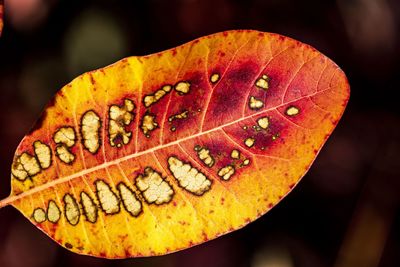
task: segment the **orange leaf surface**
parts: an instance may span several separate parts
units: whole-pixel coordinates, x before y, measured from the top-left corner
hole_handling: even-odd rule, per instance
[[[83,74],[61,89],[48,105],[39,121],[18,147],[12,167],[12,192],[8,198],[0,202],[0,207],[10,204],[55,241],[73,252],[107,258],[118,258],[159,255],[187,248],[240,228],[264,214],[279,202],[298,182],[308,169],[343,113],[349,97],[349,87],[344,73],[330,60],[310,46],[280,35],[253,31],[230,31],[204,37],[170,50],[147,56],[126,58],[110,66]]]

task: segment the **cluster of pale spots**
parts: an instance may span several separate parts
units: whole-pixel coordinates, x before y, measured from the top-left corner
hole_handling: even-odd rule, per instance
[[[131,100],[125,98],[123,106],[111,105],[109,112],[110,117],[108,130],[111,146],[115,146],[120,147],[127,144],[131,138],[132,133],[124,128],[132,122],[134,116],[133,111],[135,106]],[[35,175],[42,169],[46,168],[51,160],[51,149],[42,146],[42,152],[32,156],[28,154],[21,155],[15,162],[15,167],[13,171],[18,179],[22,180]],[[99,116],[93,111],[89,111],[82,116],[81,125],[81,129],[82,141],[86,149],[92,153],[96,153],[100,146],[100,133],[101,122]],[[75,156],[69,149],[75,144],[75,133],[72,127],[64,127],[59,129],[60,135],[55,134],[54,139],[57,144],[56,153],[60,160],[66,163],[74,162]],[[153,93],[148,95],[144,96],[143,101],[145,107],[147,108],[156,103],[166,95],[172,91],[172,87],[179,95],[189,94],[191,85],[189,81],[179,81],[173,86],[168,84],[164,85]],[[153,115],[146,114],[142,119],[142,123],[141,127],[145,136],[149,137],[149,133],[155,129],[158,125]],[[262,90],[267,91],[270,79],[267,74],[263,74],[257,78],[254,85]],[[264,102],[254,96],[249,96],[249,107],[254,110],[264,107]],[[169,121],[176,119],[182,119],[187,118],[188,110],[181,113],[170,117]],[[215,83],[219,81],[221,77],[219,73],[214,73],[209,76],[210,83]],[[297,115],[300,111],[295,107],[290,107],[286,113],[289,116]],[[245,140],[246,146],[251,147],[255,141],[251,138]],[[172,131],[177,130],[173,126]],[[265,130],[265,127],[259,126]],[[38,155],[42,156],[39,159]]]
[[[200,159],[206,166],[210,168],[214,165],[215,161],[214,158],[210,153],[209,149],[208,149],[204,147],[199,146],[201,145],[196,145],[194,148],[194,149],[197,153],[197,154]]]
[[[219,169],[217,174],[222,180],[226,181],[230,180],[233,175],[235,174],[236,170],[235,164],[229,164]],[[239,149],[233,149],[230,154],[230,156],[233,160],[240,161],[241,161],[239,167],[244,167],[250,164],[250,159],[247,158],[243,156],[242,155]]]
[[[93,223],[97,222],[99,210],[107,215],[118,214],[121,210],[121,204],[131,216],[139,216],[142,211],[142,202],[159,205],[168,203],[173,199],[175,192],[172,184],[156,170],[152,167],[146,166],[142,173],[138,174],[130,185],[120,182],[114,190],[105,180],[97,179],[94,183],[96,190],[93,196],[84,191],[79,193],[80,198],[79,202],[71,193],[66,193],[63,197],[63,209],[60,209],[54,200],[49,200],[46,208],[35,208],[32,214],[33,221],[41,224],[47,220],[52,223],[57,223],[63,214],[70,225],[78,225],[81,216],[85,217],[86,221]],[[199,169],[175,155],[170,155],[167,160],[169,170],[179,187],[197,196],[201,196],[211,189],[212,181]],[[122,105],[113,104],[109,107],[108,134],[110,146],[118,148],[129,143],[132,133],[126,129],[134,119],[135,103],[129,99],[124,99]],[[49,146],[38,140],[33,143],[34,152],[33,156],[26,152],[16,157],[12,169],[13,176],[21,181],[34,176],[43,170],[49,168],[52,162],[52,152]],[[102,126],[102,121],[95,111],[89,109],[81,116],[80,133],[83,147],[93,154],[97,153],[101,145],[100,131]],[[52,138],[56,145],[54,154],[63,162],[71,165],[76,157],[70,150],[77,142],[78,137],[72,127],[66,126],[57,129]],[[237,168],[248,166],[251,161],[242,154],[239,147],[231,150],[230,155],[232,162],[216,170],[217,177],[223,181],[228,181],[235,175]],[[182,96],[190,92],[190,81],[181,81],[173,85],[165,85],[153,93],[143,97],[143,104],[147,108],[155,104],[173,89]],[[217,161],[205,145],[195,145],[194,149],[200,161],[208,168],[212,168]],[[147,110],[142,117],[140,127],[145,137],[150,137],[150,133],[158,127],[155,117]],[[270,118],[265,115],[256,119],[256,124],[243,126],[244,131],[251,127],[258,131],[268,131],[270,124]],[[254,85],[261,90],[267,90],[269,85],[269,77],[265,73],[255,81]],[[251,110],[258,110],[264,106],[264,102],[254,96],[249,96],[248,103]],[[189,112],[185,110],[177,114],[170,116],[168,122],[187,119]],[[244,147],[251,149],[255,144],[256,140],[254,136],[248,136],[243,141]],[[300,111],[297,107],[291,106],[286,109],[285,114],[290,117],[298,115]],[[216,83],[221,78],[219,74],[215,73],[210,76],[210,83]],[[274,134],[273,139],[278,137]]]
[[[118,184],[117,189],[119,195],[113,191],[110,185],[103,180],[99,179],[94,182],[96,190],[95,195],[96,201],[85,191],[80,192],[80,201],[78,202],[72,194],[66,193],[63,198],[64,212],[65,217],[68,223],[74,226],[78,224],[81,216],[84,215],[87,221],[93,223],[97,222],[99,207],[105,214],[110,215],[115,214],[120,212],[120,203],[122,203],[126,211],[133,216],[138,216],[142,210],[142,204],[132,189],[122,182]],[[43,208],[37,208],[33,211],[32,218],[37,223],[42,223],[47,220],[52,223],[57,223],[63,213],[54,200],[49,200],[46,212]]]
[[[255,86],[261,90],[268,91],[270,79],[267,74],[263,74],[255,81]],[[248,105],[250,109],[256,111],[264,107],[265,103],[260,99],[254,96],[249,96]],[[257,119],[257,124],[251,127],[257,131],[268,130],[270,123],[270,119],[267,117],[262,117]],[[286,110],[285,114],[290,117],[297,116],[300,112],[299,108],[293,106],[289,106]],[[249,136],[243,140],[245,147],[252,148],[255,144],[256,140],[253,136]],[[272,136],[272,140],[276,140],[280,134],[276,134]],[[248,129],[248,126],[244,126],[243,129],[246,130]],[[265,146],[260,149],[265,150]],[[247,161],[247,164],[242,164],[245,165],[250,164]],[[221,172],[221,174],[223,173],[225,172]],[[224,169],[227,170],[229,169]]]
[[[174,88],[176,92],[178,92],[180,95],[189,93],[190,89],[190,83],[186,81],[181,81],[173,86],[168,84],[164,85],[159,89],[154,92],[154,93],[144,96],[143,101],[144,106],[147,108],[161,100],[165,95],[166,95]]]
[[[216,161],[212,155],[211,154],[210,150],[206,147],[198,145],[195,145],[194,149],[196,152],[198,157],[205,166],[209,168],[213,167]],[[228,180],[236,173],[235,164],[229,164],[217,170],[217,175],[223,180],[227,181]],[[233,149],[230,155],[233,160],[241,160],[240,168],[249,165],[250,161],[250,160],[244,157],[242,159],[240,151],[237,149]]]
[[[15,159],[11,168],[11,173],[17,180],[24,181],[28,178],[31,178],[37,174],[42,170],[49,168],[51,164],[51,159],[52,155],[50,147],[40,141],[35,141],[33,144],[33,149],[35,154],[33,157],[26,152],[23,153]]]
[[[173,86],[168,84],[164,85],[159,89],[152,93],[144,96],[143,101],[144,107],[148,108],[153,105],[160,101],[166,95],[171,92],[172,88],[180,95],[187,95],[190,91],[190,83],[186,81],[179,81]],[[141,120],[141,129],[143,134],[148,138],[150,138],[150,133],[155,130],[158,126],[155,115],[148,112],[148,109],[146,113]],[[169,123],[176,119],[186,119],[188,116],[188,111],[184,111],[180,113],[175,115],[174,115],[169,118]],[[171,127],[171,131],[175,131],[176,129],[175,127]]]
[[[159,172],[148,166],[144,168],[143,173],[136,176],[132,185],[136,187],[137,191],[142,195],[140,199],[129,186],[122,182],[119,183],[116,188],[119,193],[115,193],[111,186],[105,180],[97,179],[94,183],[96,190],[95,194],[96,202],[90,195],[84,191],[80,192],[80,201],[77,201],[72,194],[66,193],[63,198],[65,219],[73,226],[78,225],[81,215],[84,215],[88,222],[95,223],[98,217],[99,207],[105,214],[110,215],[119,213],[121,209],[121,202],[127,212],[133,216],[138,216],[142,211],[142,200],[149,204],[153,203],[159,205],[169,203],[172,199],[174,195],[174,189]],[[198,169],[189,163],[183,161],[176,156],[170,156],[168,159],[168,167],[172,175],[176,180],[181,188],[195,195],[200,196],[211,189],[211,180],[203,173]],[[31,216],[35,222],[42,223],[47,220],[53,223],[57,223],[62,214],[61,210],[53,200],[49,200],[47,211],[41,208],[36,208]],[[228,180],[226,174],[221,179]]]
[[[148,95],[145,96],[143,100],[144,105],[146,108],[156,103],[161,99],[168,93],[171,91],[172,87],[171,85],[164,85],[163,87],[152,94]]]
[[[124,145],[128,144],[131,138],[132,132],[126,131],[125,127],[130,125],[134,118],[134,114],[133,111],[135,108],[133,101],[129,99],[125,99],[123,106],[112,105],[109,110],[109,118],[110,116],[109,125],[109,129],[108,129],[110,141],[111,146],[115,146],[120,147]]]
[[[39,163],[36,157],[32,156],[25,152],[21,154],[21,155],[17,157],[13,163],[12,168],[12,175],[17,179],[23,181],[27,179],[28,177],[32,177],[39,173],[41,170]]]
[[[218,176],[219,176],[224,180],[229,180],[231,176],[235,173],[235,170],[233,166],[229,165],[227,166],[226,166],[222,168],[218,171]]]
[[[175,114],[173,115],[168,118],[168,122],[171,123],[175,120],[182,120],[188,118],[189,114],[189,111],[186,110],[181,112],[177,114]],[[176,131],[176,127],[175,126],[171,126],[170,129],[172,132]],[[199,108],[198,112],[202,111]]]
[[[50,222],[55,223],[57,223],[59,220],[61,216],[61,212],[54,200],[50,200],[48,204],[47,212],[45,211],[41,208],[36,208],[33,213],[32,216],[35,221],[39,223],[41,223],[45,221],[47,218]]]
[[[155,115],[149,114],[145,114],[142,120],[141,128],[143,132],[143,133],[148,139],[150,136],[150,132],[154,130],[158,127],[158,123],[155,120]]]
[[[15,157],[12,167],[12,176],[21,182],[27,179],[31,179],[42,171],[49,168],[52,162],[52,151],[49,145],[37,139],[33,144],[33,149],[34,155],[25,152]],[[131,124],[134,117],[133,111],[135,106],[132,100],[125,98],[123,106],[111,105],[109,109],[109,141],[111,146],[121,147],[122,145],[126,145],[130,141],[132,133],[126,130],[125,127]],[[95,111],[89,110],[82,115],[81,119],[80,128],[81,140],[84,148],[93,154],[97,153],[101,144],[101,139],[100,132],[102,123],[100,118]],[[57,129],[52,138],[55,144],[55,154],[60,161],[66,164],[71,164],[75,161],[75,156],[71,149],[77,144],[77,134],[72,126],[64,126]]]
[[[30,155],[26,152],[23,153],[15,159],[12,165],[12,175],[18,180],[23,181],[36,175],[42,170],[44,170],[50,167],[52,158],[52,153],[50,147],[40,141],[35,141],[33,145],[34,149],[35,156]]]
[[[189,111],[185,110],[186,111],[183,111],[180,113],[173,115],[169,117],[168,121],[171,122],[174,120],[179,119],[186,119],[188,116]]]

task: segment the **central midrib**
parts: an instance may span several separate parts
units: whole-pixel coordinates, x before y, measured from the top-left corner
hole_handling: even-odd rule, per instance
[[[74,179],[82,176],[110,166],[118,164],[121,162],[126,161],[131,159],[160,149],[178,144],[181,142],[209,133],[216,131],[228,126],[232,125],[236,123],[264,113],[278,108],[299,100],[316,95],[332,88],[330,86],[329,88],[316,92],[312,94],[303,96],[277,106],[266,109],[238,119],[220,126],[210,129],[206,131],[202,131],[193,135],[186,137],[180,139],[166,144],[159,145],[155,147],[142,151],[109,161],[103,163],[94,167],[80,171],[71,175],[66,176],[39,186],[24,192],[18,195],[14,195],[7,198],[0,202],[3,202],[4,206],[12,203],[20,199],[33,194],[44,190],[48,188]]]

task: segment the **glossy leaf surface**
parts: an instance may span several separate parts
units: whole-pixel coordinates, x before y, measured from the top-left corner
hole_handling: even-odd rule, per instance
[[[12,169],[12,193],[0,206],[11,204],[18,209],[33,223],[57,242],[71,251],[100,257],[117,258],[158,255],[190,247],[240,228],[264,214],[281,200],[297,183],[309,168],[323,144],[334,129],[343,112],[349,97],[349,88],[345,75],[333,62],[311,47],[281,35],[251,31],[231,31],[207,36],[170,50],[148,56],[126,58],[110,66],[81,75],[60,90],[46,108],[42,116],[30,133],[23,139],[16,152]]]

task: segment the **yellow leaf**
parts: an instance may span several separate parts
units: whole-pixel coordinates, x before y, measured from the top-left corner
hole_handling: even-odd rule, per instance
[[[343,72],[329,59],[309,46],[281,35],[252,31],[229,31],[204,37],[170,50],[147,56],[126,58],[110,66],[83,74],[62,88],[46,108],[36,125],[18,146],[12,167],[12,191],[10,196],[0,202],[0,207],[11,204],[40,229],[61,245],[74,252],[99,257],[118,258],[160,255],[187,248],[240,228],[264,214],[287,195],[309,168],[324,143],[340,119],[349,98],[349,86]]]

